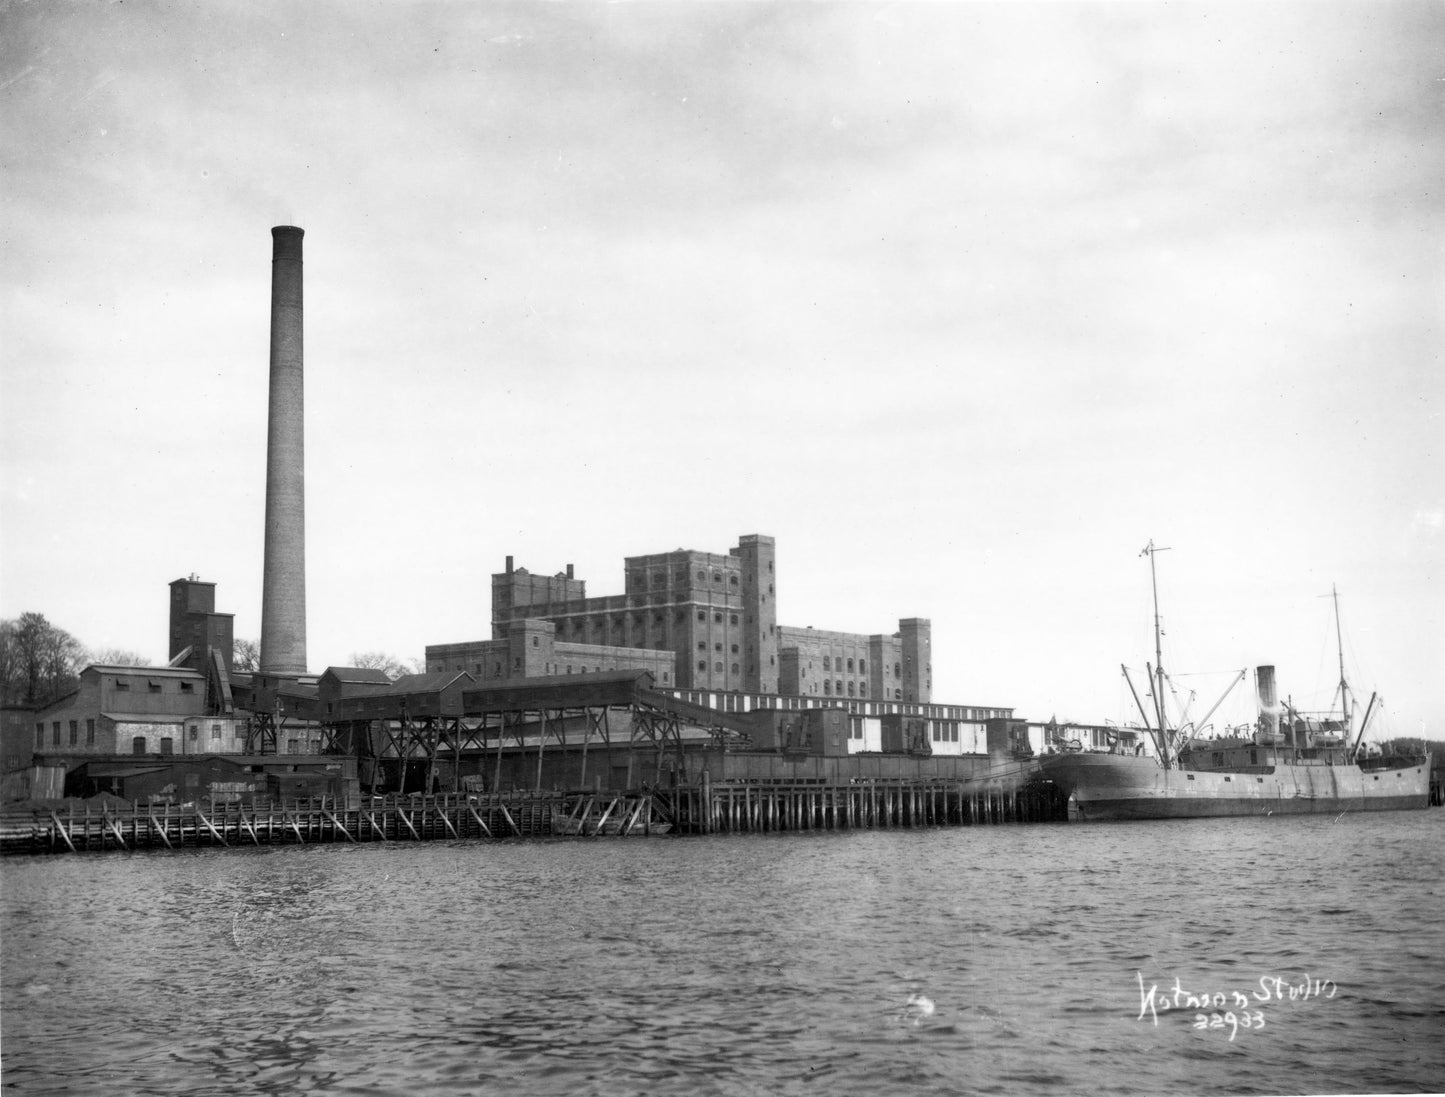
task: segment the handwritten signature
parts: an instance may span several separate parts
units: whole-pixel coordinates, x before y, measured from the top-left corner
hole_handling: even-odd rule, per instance
[[[1140,994],[1140,1010],[1137,1020],[1150,1019],[1157,1028],[1160,1013],[1194,1011],[1193,1028],[1204,1030],[1228,1030],[1231,1043],[1241,1029],[1257,1031],[1265,1027],[1266,1019],[1263,1007],[1274,1003],[1303,1001],[1315,998],[1334,999],[1339,991],[1333,980],[1313,978],[1306,974],[1297,982],[1274,976],[1262,976],[1258,981],[1258,989],[1247,991],[1235,989],[1196,992],[1186,989],[1177,975],[1172,987],[1160,992],[1157,982],[1146,988],[1142,973],[1136,971]]]

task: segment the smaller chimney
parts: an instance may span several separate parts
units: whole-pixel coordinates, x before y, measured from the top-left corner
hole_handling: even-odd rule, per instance
[[[1256,668],[1260,729],[1267,744],[1277,742],[1279,711],[1275,680],[1275,668],[1271,665],[1263,665]]]
[[[571,581],[574,577],[574,571],[573,564],[569,563],[566,566],[566,578]]]
[[[505,574],[512,575],[514,568],[514,560],[512,555],[507,555],[505,562]]]

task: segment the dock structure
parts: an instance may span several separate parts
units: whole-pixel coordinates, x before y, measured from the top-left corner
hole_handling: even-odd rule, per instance
[[[1061,821],[1067,818],[1066,806],[1050,785],[1007,785],[997,782],[865,782],[842,785],[811,783],[731,783],[678,790],[677,814],[683,830],[690,833],[758,833],[762,832],[958,826],[1034,822]]]
[[[289,740],[285,720],[307,718],[321,731],[320,754],[118,759],[83,770],[77,798],[0,809],[0,851],[61,852],[325,843],[407,842],[656,835],[699,835],[963,826],[1065,820],[1068,808],[1052,785],[1036,782],[1036,762],[1016,744],[1014,721],[989,719],[987,752],[934,752],[926,719],[915,711],[882,714],[896,723],[893,749],[858,751],[851,726],[864,716],[838,705],[796,710],[751,704],[752,698],[687,696],[656,690],[647,672],[618,672],[478,686],[463,672],[437,672],[390,681],[334,668],[322,676],[310,713],[281,705],[273,738]]]
[[[716,785],[707,780],[698,785],[626,791],[554,790],[475,795],[457,794],[372,797],[348,805],[329,798],[275,802],[131,805],[70,803],[63,806],[0,811],[0,851],[7,854],[127,851],[189,847],[239,847],[287,844],[411,842],[617,836],[691,835],[960,826],[1064,820],[1066,808],[1049,786],[1006,787],[1000,784],[866,782],[846,785],[782,782],[728,782]]]

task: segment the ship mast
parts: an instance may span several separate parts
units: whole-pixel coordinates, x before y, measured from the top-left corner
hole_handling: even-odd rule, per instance
[[[1161,551],[1168,551],[1168,547],[1156,547],[1152,538],[1140,555],[1148,555],[1150,562],[1154,612],[1154,627],[1156,654],[1153,689],[1161,752],[1161,763],[1166,770],[1170,767],[1168,735],[1164,703],[1164,685],[1165,673],[1162,661],[1162,629],[1158,603],[1157,578],[1154,556]]]
[[[1332,591],[1339,657],[1340,678],[1338,687],[1340,695],[1345,736],[1348,740],[1351,729],[1351,715],[1349,706],[1348,691],[1344,665],[1342,637],[1339,612],[1337,587],[1332,583]]]

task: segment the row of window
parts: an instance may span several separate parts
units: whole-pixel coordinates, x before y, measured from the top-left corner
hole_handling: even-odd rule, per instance
[[[74,746],[78,745],[79,728],[77,720],[68,720],[68,745]],[[62,721],[53,721],[51,746],[58,747],[62,745]],[[95,719],[86,719],[86,745],[92,747],[95,743]],[[36,723],[36,749],[43,749],[45,736],[45,723],[41,721]]]
[[[651,573],[651,586],[658,587],[666,584],[666,574],[658,571]],[[685,583],[688,578],[688,571],[686,567],[678,567],[675,572],[675,580],[680,583]],[[699,582],[707,583],[708,575],[706,569],[697,569],[696,577]],[[721,571],[714,571],[712,575],[712,582],[717,583],[723,582],[723,575]],[[728,578],[729,584],[733,586],[739,585],[739,578],[737,574],[730,574]],[[634,585],[639,586],[643,585],[642,576],[637,576]]]
[[[67,730],[67,746],[79,746],[79,720],[69,720]],[[88,717],[85,721],[85,746],[94,746],[96,742],[96,720]],[[51,746],[56,747],[62,746],[62,721],[52,721],[51,730]],[[44,747],[45,733],[45,723],[41,721],[36,723],[36,739],[37,749]],[[211,741],[218,742],[222,740],[224,725],[220,723],[212,723],[210,731]],[[191,725],[188,730],[190,739],[196,742],[199,738],[199,729],[197,725]],[[170,749],[164,745],[172,742],[169,738],[162,739],[162,753],[170,753]],[[137,742],[144,744],[145,736],[134,737],[133,744]],[[142,748],[136,753],[145,753]]]
[[[823,680],[822,685],[822,692],[824,696],[845,696],[845,683],[841,680]],[[865,698],[868,694],[868,686],[866,682],[857,682],[856,687],[856,695]],[[846,695],[850,697],[855,696],[855,683],[851,680],[846,683]],[[815,693],[817,689],[816,682],[813,688]]]
[[[910,715],[937,720],[981,721],[989,718],[1010,716],[1009,710],[1001,709],[938,705],[925,702],[902,702],[901,696],[894,699],[855,700],[848,705],[848,711],[854,716]],[[694,690],[678,689],[673,694],[691,703],[728,712],[745,712],[760,708],[780,708],[794,711],[826,706],[830,702],[804,695],[771,695],[729,692],[720,690]]]
[[[855,671],[854,659],[850,657],[845,659],[842,655],[835,658],[825,655],[821,659],[822,667],[824,671],[836,670],[851,673]],[[857,672],[861,674],[867,674],[867,666],[866,659],[858,658],[857,663]],[[899,676],[899,666],[895,664],[895,677]]]
[[[580,633],[586,631],[587,621],[581,618],[572,618],[558,623],[559,629],[570,628],[573,633]],[[622,629],[625,623],[621,615],[613,618],[611,623],[614,630]],[[605,626],[604,620],[593,618],[592,627],[594,632],[601,632]],[[644,614],[634,612],[633,624],[640,627],[645,624]],[[676,623],[682,623],[686,618],[686,610],[676,610],[674,619]],[[652,620],[654,624],[660,625],[664,623],[664,613],[654,612]],[[739,615],[731,612],[728,616],[728,623],[733,626],[739,625]],[[706,623],[707,619],[707,610],[697,610],[697,621]],[[723,623],[724,615],[720,612],[713,612],[713,623]],[[747,623],[752,625],[752,617],[748,616]],[[770,633],[774,629],[770,625]]]
[[[129,679],[117,678],[114,682],[114,688],[118,691],[125,692],[131,690],[131,683]],[[147,683],[148,693],[163,693],[163,687],[157,679],[149,679]],[[195,683],[191,681],[180,681],[179,686],[181,693],[193,693]]]
[[[650,584],[655,587],[664,585],[666,581],[666,573],[660,570],[651,572]],[[685,583],[688,578],[688,567],[684,565],[676,568],[674,572],[675,580],[680,583]],[[700,567],[696,572],[697,581],[706,583],[708,578],[708,570]],[[712,573],[712,582],[721,583],[723,579],[722,570],[714,569]],[[739,580],[737,573],[729,573],[728,581],[731,586],[738,586]],[[768,565],[769,574],[773,571],[773,563],[769,560]],[[642,579],[638,575],[636,585],[642,585]]]
[[[707,673],[707,660],[699,660],[697,666],[698,672]],[[740,675],[740,665],[735,662],[731,664],[730,673],[735,676]],[[723,662],[719,661],[714,663],[713,668],[715,673],[722,673],[724,666]]]

